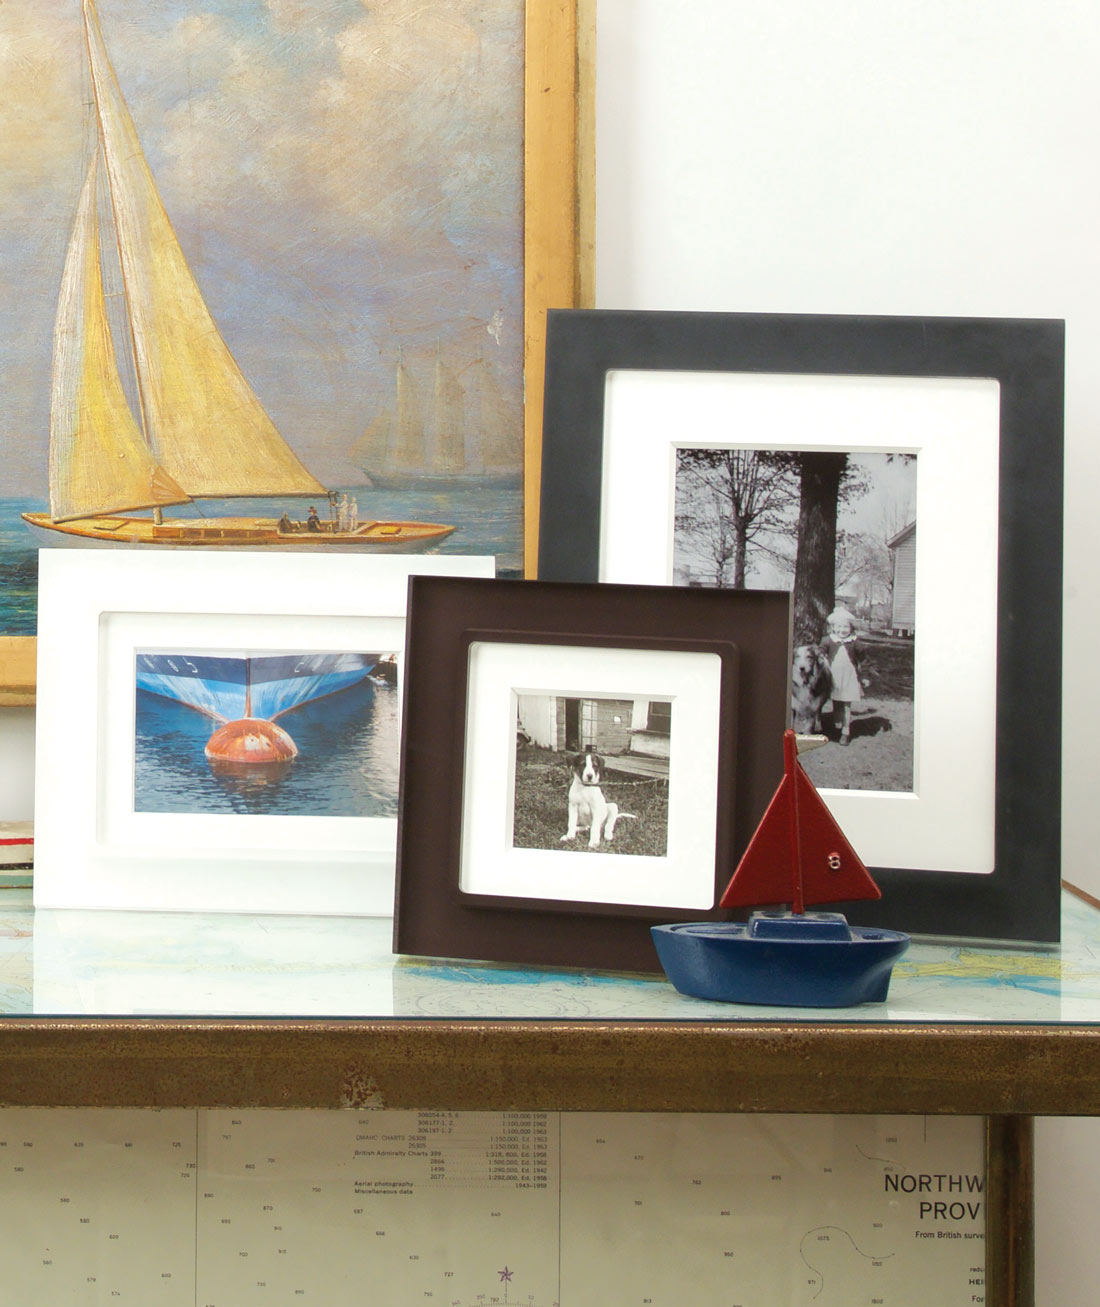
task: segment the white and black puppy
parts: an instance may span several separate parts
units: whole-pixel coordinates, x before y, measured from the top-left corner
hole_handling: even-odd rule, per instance
[[[570,761],[572,776],[568,794],[568,815],[567,832],[560,838],[563,843],[575,838],[580,829],[590,829],[589,848],[597,848],[602,840],[606,842],[612,841],[617,821],[625,818],[636,819],[635,814],[621,813],[617,804],[606,800],[600,787],[603,761],[600,755],[589,749],[572,757]]]

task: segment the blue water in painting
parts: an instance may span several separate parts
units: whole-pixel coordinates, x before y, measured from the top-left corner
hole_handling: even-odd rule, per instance
[[[0,504],[0,635],[34,635],[36,628],[37,564],[37,545],[19,516],[23,512],[44,510],[44,502],[31,499],[1,499]]]
[[[473,482],[456,488],[395,490],[355,487],[339,488],[357,497],[360,522],[371,518],[431,521],[457,525],[457,530],[432,552],[443,554],[495,555],[498,576],[522,576],[523,492],[520,486]],[[21,512],[46,510],[44,500],[0,498],[0,635],[34,635],[36,628],[37,544],[20,517]],[[169,516],[261,516],[278,518],[285,509],[293,519],[304,519],[308,502],[300,498],[286,500],[265,498],[204,501],[165,510]],[[327,516],[327,503],[323,500],[316,505],[322,516]]]
[[[178,701],[143,691],[136,691],[135,810],[142,812],[220,814],[275,814],[299,816],[396,816],[399,755],[398,694],[395,686],[366,681],[283,714],[277,723],[290,734],[300,752],[290,763],[231,769],[212,766],[203,751],[218,722]]]

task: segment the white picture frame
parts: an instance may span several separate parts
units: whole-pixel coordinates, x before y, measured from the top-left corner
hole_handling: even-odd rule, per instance
[[[966,571],[978,577],[997,575],[999,509],[1000,384],[993,378],[808,375],[616,369],[607,375],[602,478],[600,581],[665,585],[673,582],[673,528],[676,451],[681,448],[843,451],[847,453],[907,453],[916,455],[919,534],[916,598],[921,630],[915,646],[914,784],[909,792],[822,789],[827,805],[865,861],[872,866],[989,875],[994,871],[995,726],[997,697],[997,593],[995,587],[944,584],[966,558]],[[665,529],[646,534],[630,530],[641,501],[657,507]],[[729,432],[752,433],[752,440],[730,440]]]
[[[477,641],[470,648],[459,889],[464,893],[482,896],[706,911],[713,908],[722,659],[714,652]],[[668,771],[668,816],[664,854],[613,855],[607,850],[622,847],[624,832],[618,831],[618,846],[602,843],[597,851],[587,848],[588,830],[580,840],[565,841],[571,776],[563,769],[558,777],[561,847],[517,848],[513,836],[516,777],[516,702],[519,695],[571,696],[591,700],[658,699],[671,701]]]
[[[398,695],[404,686],[403,649],[409,575],[493,576],[492,557],[341,555],[323,558],[238,551],[220,557],[166,550],[101,552],[58,550],[41,552],[36,743],[35,907],[375,915],[392,915],[397,816],[134,811],[135,659],[140,650],[336,651],[382,649],[398,653]]]

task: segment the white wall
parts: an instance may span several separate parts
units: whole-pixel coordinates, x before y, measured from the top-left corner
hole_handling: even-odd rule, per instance
[[[1086,0],[638,0],[598,0],[596,76],[597,168],[596,303],[603,308],[1054,317],[1067,321],[1064,801],[1064,874],[1100,895],[1093,829],[1095,760],[1089,755],[1088,718],[1069,707],[1088,701],[1098,623],[1096,494],[1100,427],[1100,95],[1100,6]],[[1100,1200],[1100,1129],[1096,1121],[1041,1121],[1038,1132],[1038,1304],[1092,1307],[1100,1259],[1089,1216]]]
[[[1086,701],[1099,626],[1093,570],[1097,534],[1094,496],[1100,462],[1100,367],[1100,170],[1095,129],[1100,119],[1100,8],[1083,0],[768,0],[598,0],[596,297],[599,307],[1057,317],[1068,321],[1065,671],[1066,703]],[[1066,875],[1100,894],[1100,872],[1090,854],[1088,723],[1084,715],[1066,714],[1064,831]]]
[[[33,816],[34,760],[34,710],[29,708],[17,709],[0,709],[0,820],[30,821]]]

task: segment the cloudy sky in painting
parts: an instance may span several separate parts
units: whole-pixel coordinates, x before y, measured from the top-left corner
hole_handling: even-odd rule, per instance
[[[457,368],[482,357],[518,391],[522,344],[519,225],[521,176],[522,2],[512,0],[98,0],[104,37],[155,177],[187,257],[227,341],[281,430],[323,480],[352,478],[355,444],[371,421],[390,404],[398,361],[428,377],[439,353]],[[68,233],[93,136],[79,0],[4,0],[0,7],[0,371],[6,401],[0,408],[0,446],[6,494],[43,494],[52,324]]]

